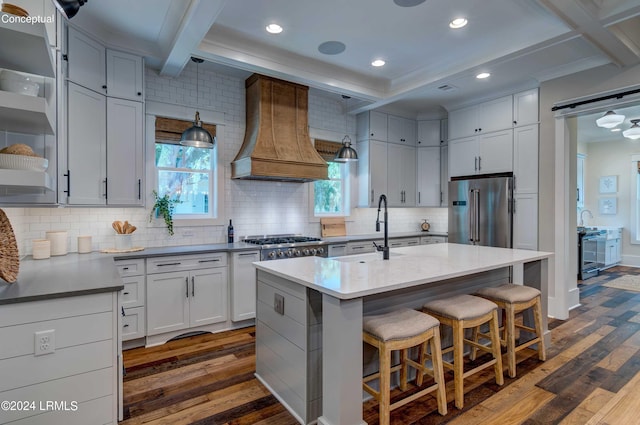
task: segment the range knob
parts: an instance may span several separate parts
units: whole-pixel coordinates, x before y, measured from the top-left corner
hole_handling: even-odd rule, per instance
[[[276,255],[275,252],[271,251],[273,252],[269,252],[268,257],[270,259],[274,259]]]
[[[294,250],[290,249],[286,252],[287,257],[292,257],[293,255],[293,251]]]
[[[303,255],[306,256],[308,256],[310,253],[309,249],[304,249],[303,251]]]
[[[320,254],[320,255],[324,253],[324,248],[320,247],[317,250],[318,254]]]
[[[278,250],[277,255],[278,257],[283,258],[285,254],[282,251]]]
[[[301,251],[298,249],[296,249],[294,253],[295,256],[297,257],[301,255]]]
[[[317,252],[317,249],[316,248],[312,248],[311,250],[311,254],[315,256]]]

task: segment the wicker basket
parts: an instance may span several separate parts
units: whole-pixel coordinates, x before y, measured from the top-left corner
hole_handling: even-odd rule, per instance
[[[0,279],[10,283],[16,282],[19,270],[19,254],[17,244],[14,233],[8,218],[2,209],[0,209]]]

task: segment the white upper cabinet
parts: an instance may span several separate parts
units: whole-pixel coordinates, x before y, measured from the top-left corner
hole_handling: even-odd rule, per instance
[[[68,86],[67,107],[69,120],[67,140],[68,170],[66,189],[64,182],[61,186],[67,194],[69,204],[90,205],[106,205],[106,103],[103,95],[73,83],[69,81]]]
[[[357,141],[368,140],[370,139],[387,142],[388,132],[387,114],[375,111],[369,111],[357,115]]]
[[[478,134],[483,134],[495,131],[512,128],[513,114],[513,97],[510,95],[501,98],[449,112],[449,124],[448,139],[451,140]]]
[[[429,146],[440,146],[442,140],[441,135],[441,120],[422,120],[417,122],[417,141],[418,147]]]
[[[412,146],[406,146],[395,144],[388,144],[387,172],[387,195],[389,206],[395,206],[412,207],[416,205],[416,148]]]
[[[513,171],[513,130],[503,130],[505,131],[494,132],[477,136],[451,140],[449,143],[448,156],[449,154],[449,172],[450,176],[464,176],[482,174],[488,174]]]
[[[68,30],[67,55],[68,65],[68,79],[73,82],[79,85],[102,94],[107,94],[105,67],[105,47],[97,41],[79,32],[70,26]]]
[[[112,50],[107,48],[106,55],[106,74],[107,96],[133,100],[141,102],[144,98],[143,93],[143,59],[139,56]]]
[[[448,154],[448,145],[444,145],[440,147],[440,183],[441,187],[440,200],[440,207],[448,207],[448,184],[450,175],[449,171]]]
[[[514,94],[513,97],[513,126],[521,126],[538,123],[539,119],[538,114],[538,88]]]
[[[387,193],[387,143],[373,140],[358,142],[356,148],[359,158],[357,169],[358,177],[358,206],[363,207],[376,207],[380,195]]]
[[[110,97],[107,100],[107,159],[106,163],[108,180],[107,189],[107,201],[109,205],[143,205],[142,195],[143,167],[144,162],[143,153],[144,142],[143,137],[143,103]]]
[[[538,193],[538,124],[532,124],[527,126],[514,128],[514,151],[513,149],[514,165],[515,189],[516,193]]]
[[[432,146],[428,147],[421,147],[417,149],[417,200],[416,205],[420,207],[438,207],[441,203],[441,147],[437,146]]]
[[[409,146],[416,146],[416,121],[396,116],[390,115],[388,117],[388,142],[393,143],[401,144]]]

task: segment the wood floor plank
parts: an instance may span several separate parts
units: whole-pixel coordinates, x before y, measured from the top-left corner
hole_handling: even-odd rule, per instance
[[[554,398],[554,394],[534,386],[525,391],[518,394],[519,396],[514,403],[506,405],[506,408],[502,408],[483,420],[482,424],[487,424],[514,425],[523,423],[531,414],[542,408]]]
[[[640,374],[637,374],[633,379],[609,400],[585,425],[609,424],[614,425],[619,425],[623,423],[638,424],[637,403],[637,395],[640,390]],[[629,400],[634,407],[632,411],[628,413]],[[609,422],[613,417],[617,417],[621,422]],[[625,416],[625,411],[628,414]]]
[[[617,371],[622,365],[638,352],[638,348],[626,345],[623,343],[615,349],[597,364],[595,365],[609,370],[613,372]]]

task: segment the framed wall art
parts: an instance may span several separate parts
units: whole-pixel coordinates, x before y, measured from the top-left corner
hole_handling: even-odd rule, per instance
[[[617,193],[617,176],[613,176],[604,176],[600,177],[599,184],[599,193]]]
[[[617,197],[603,197],[599,199],[599,213],[603,215],[607,214],[609,215],[613,215],[617,214]]]

